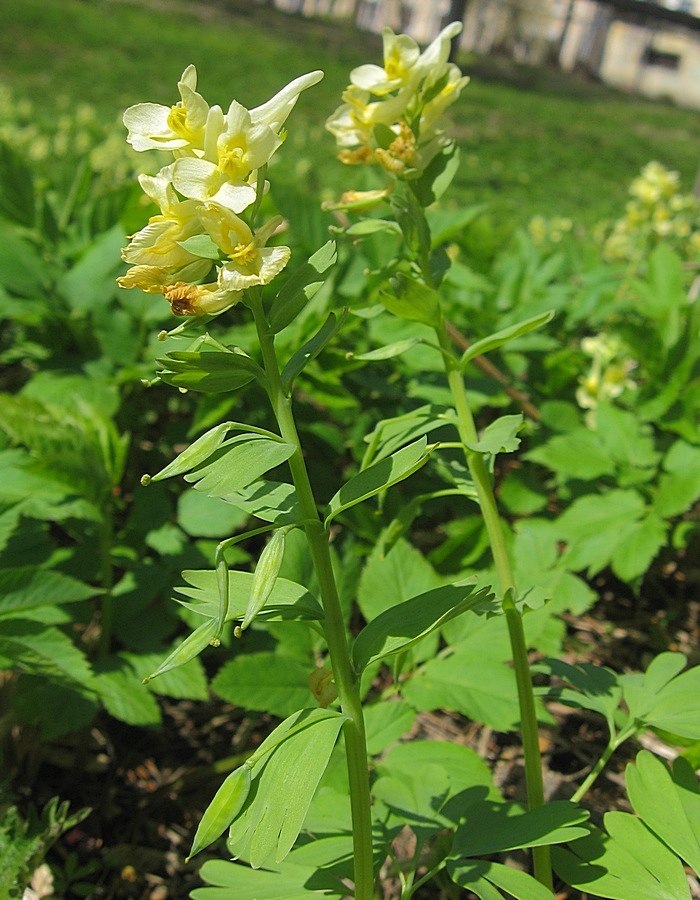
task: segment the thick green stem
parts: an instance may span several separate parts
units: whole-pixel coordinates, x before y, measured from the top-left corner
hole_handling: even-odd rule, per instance
[[[365,730],[358,680],[351,664],[344,622],[331,561],[327,534],[319,517],[292,411],[291,400],[282,389],[273,336],[268,329],[261,303],[253,298],[251,304],[255,318],[268,385],[269,397],[283,438],[296,449],[288,461],[298,500],[305,523],[305,530],[318,582],[324,613],[324,630],[341,708],[348,720],[343,727],[349,779],[354,849],[355,900],[373,900],[374,886],[369,777]]]
[[[511,643],[519,702],[528,804],[530,809],[539,808],[545,804],[542,771],[542,766],[534,695],[522,617],[515,605],[515,584],[502,526],[490,478],[482,454],[468,447],[479,441],[462,375],[450,345],[450,341],[445,325],[441,324],[436,331],[445,362],[445,368],[457,415],[460,438],[465,448],[466,461],[475,486],[492,551]],[[533,848],[533,865],[536,878],[549,889],[553,889],[551,864],[549,846]]]

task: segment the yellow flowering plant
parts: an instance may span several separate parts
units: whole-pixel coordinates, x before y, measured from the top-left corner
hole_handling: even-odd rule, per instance
[[[197,326],[239,304],[247,308],[258,340],[254,349],[229,345],[202,330],[183,350],[171,350],[158,360],[160,380],[181,389],[228,394],[254,382],[268,399],[272,428],[227,419],[212,426],[143,485],[181,475],[195,489],[244,511],[256,524],[217,545],[213,570],[183,572],[182,603],[197,626],[147,678],[146,682],[189,662],[209,647],[226,646],[264,627],[308,626],[316,662],[303,689],[307,705],[288,716],[226,777],[200,820],[189,855],[193,857],[223,836],[234,862],[207,861],[201,876],[214,887],[197,889],[192,897],[293,898],[320,895],[375,900],[383,866],[394,863],[402,900],[409,900],[431,880],[470,890],[479,897],[554,900],[552,853],[558,877],[581,888],[591,883],[604,897],[653,896],[660,869],[671,892],[684,880],[673,826],[665,819],[643,828],[650,862],[627,871],[640,820],[630,815],[605,833],[591,825],[578,802],[619,744],[649,726],[672,726],[689,739],[699,739],[697,702],[676,715],[673,699],[697,689],[697,669],[680,675],[683,662],[669,653],[651,665],[645,679],[551,660],[541,668],[564,684],[557,694],[565,703],[601,713],[610,731],[609,746],[571,802],[546,802],[537,723],[544,711],[536,700],[524,619],[547,599],[518,569],[497,503],[493,475],[497,455],[518,449],[523,415],[503,415],[479,433],[464,378],[472,361],[546,326],[554,313],[540,312],[456,350],[440,291],[452,261],[443,236],[433,234],[428,209],[450,185],[459,161],[446,113],[468,81],[449,59],[450,43],[462,26],[452,22],[423,52],[410,37],[384,30],[384,64],[359,66],[327,126],[337,139],[342,163],[378,165],[386,186],[371,192],[349,190],[334,207],[348,214],[384,207],[388,220],[361,219],[346,228],[353,241],[385,229],[403,240],[400,250],[382,269],[376,304],[361,311],[366,318],[387,314],[424,330],[346,359],[353,364],[389,360],[420,344],[442,364],[450,398],[380,421],[368,436],[360,468],[323,504],[315,495],[294,415],[296,378],[338,333],[347,313],[330,310],[323,325],[282,361],[277,336],[292,323],[308,328],[302,312],[326,281],[337,255],[331,240],[283,278],[292,250],[274,240],[284,223],[278,215],[258,222],[268,188],[267,165],[284,141],[283,127],[301,92],[321,80],[320,71],[298,77],[266,103],[250,110],[233,100],[226,113],[200,96],[193,66],[183,72],[175,105],[137,104],[124,114],[130,142],[136,150],[167,149],[174,158],[157,175],[140,177],[145,194],[160,209],[122,251],[129,268],[118,283],[164,297],[174,314]],[[387,727],[394,741],[406,732],[382,696],[370,715],[366,694],[381,664],[391,665],[397,693],[406,659],[422,651],[453,674],[450,691],[461,692],[461,666],[474,671],[480,693],[493,673],[477,645],[468,658],[449,646],[438,654],[439,640],[449,642],[450,628],[473,629],[475,620],[504,622],[513,660],[504,677],[512,707],[503,728],[521,728],[528,808],[493,799],[492,784],[456,746],[454,759],[437,762],[409,741],[372,763],[372,734]],[[380,567],[427,502],[443,496],[478,505],[494,564],[485,575],[448,582],[442,577],[414,596],[379,597],[379,607],[361,607],[365,624],[350,633],[330,537],[351,509],[388,491],[434,460],[450,484],[415,496],[382,533],[371,559]],[[253,572],[230,570],[227,555],[234,545],[267,536]],[[634,803],[644,820],[658,769],[639,754]],[[313,572],[287,579],[285,556],[301,534]],[[245,670],[247,653],[235,657],[235,672],[286,688],[292,671]],[[493,856],[520,848],[532,850],[532,875],[495,861]],[[408,826],[415,837],[415,853],[397,861],[394,841]],[[614,353],[599,351],[598,391]],[[332,761],[341,735],[345,770],[340,776]],[[687,773],[681,766],[673,775],[675,789],[687,789]],[[193,329],[179,324],[169,335],[186,340]]]

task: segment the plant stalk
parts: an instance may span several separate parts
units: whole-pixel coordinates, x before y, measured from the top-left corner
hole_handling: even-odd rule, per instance
[[[342,712],[348,717],[343,727],[345,742],[350,791],[354,854],[355,900],[373,900],[374,884],[369,776],[365,729],[358,680],[350,660],[344,622],[331,560],[328,538],[319,516],[293,415],[291,398],[286,396],[282,388],[279,367],[274,346],[274,336],[268,328],[261,300],[257,297],[249,300],[254,315],[268,384],[268,394],[282,437],[296,449],[288,461],[298,500],[305,522],[304,528],[318,582],[324,613],[324,630]]]
[[[482,454],[469,449],[469,445],[478,442],[478,437],[463,377],[451,348],[450,339],[445,325],[443,321],[435,330],[443,355],[447,377],[458,418],[458,428],[470,474],[474,483],[489,539],[499,584],[511,645],[518,693],[528,804],[529,809],[536,809],[545,805],[541,758],[535,702],[522,617],[515,606],[515,582],[489,474]],[[550,847],[540,846],[532,849],[534,875],[546,887],[553,891]]]

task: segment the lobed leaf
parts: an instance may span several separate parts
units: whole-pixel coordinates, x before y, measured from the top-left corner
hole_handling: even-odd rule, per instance
[[[244,433],[228,440],[220,447],[201,465],[184,475],[186,481],[193,483],[196,489],[204,492],[213,497],[225,498],[234,495],[258,479],[264,474],[289,459],[295,451],[294,446],[279,439],[273,440],[251,433]]]
[[[563,847],[552,847],[552,858],[555,871],[569,885],[587,893],[611,900],[690,900],[690,893],[681,862],[675,854],[646,827],[642,821],[625,812],[607,812],[603,818],[608,834],[589,824],[589,834]]]
[[[675,760],[673,774],[667,765],[648,751],[642,750],[637,755],[635,764],[628,764],[625,775],[629,798],[635,810],[645,824],[667,845],[698,873],[700,873],[700,789],[695,774],[687,761],[681,759]]]
[[[215,393],[234,391],[248,384],[255,379],[261,380],[265,377],[259,366],[242,351],[235,349],[229,352],[208,350],[204,351],[172,351],[162,358],[158,358],[155,362],[164,367],[157,372],[161,380],[175,387],[198,391]]]
[[[291,849],[300,832],[311,801],[328,762],[345,717],[329,710],[303,710],[282,723],[254,754],[259,760],[253,770],[253,781],[248,799],[240,815],[233,823],[229,832],[228,849],[234,855],[249,862],[253,869],[282,862]],[[275,748],[263,755],[269,745]]]

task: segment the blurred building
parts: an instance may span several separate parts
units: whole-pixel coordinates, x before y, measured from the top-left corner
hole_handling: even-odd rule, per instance
[[[480,54],[506,53],[518,61],[536,65],[557,64],[567,71],[581,70],[619,89],[655,98],[669,99],[680,105],[700,109],[700,0],[523,0],[396,0],[258,0],[280,9],[305,15],[328,16],[350,21],[362,29],[378,32],[385,26],[410,34],[423,43],[432,39],[445,24],[457,16],[465,21],[460,48]]]

